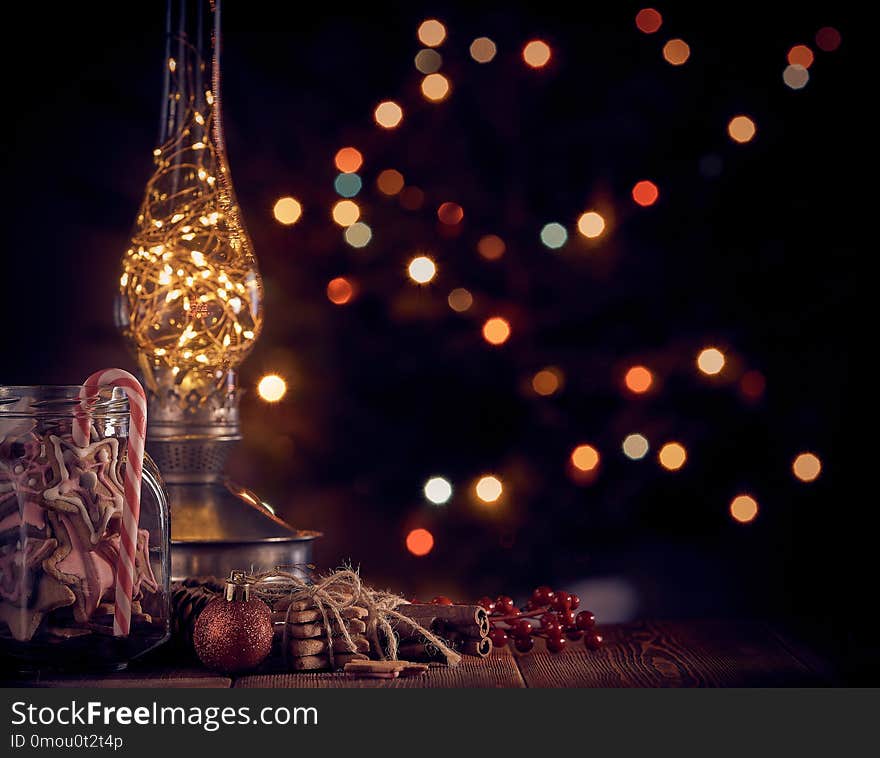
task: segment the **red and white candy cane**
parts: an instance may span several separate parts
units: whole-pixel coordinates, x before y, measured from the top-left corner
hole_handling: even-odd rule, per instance
[[[135,560],[140,504],[141,485],[147,418],[147,404],[143,387],[133,375],[121,369],[106,369],[94,373],[85,381],[81,393],[81,413],[77,414],[72,427],[72,436],[75,444],[86,447],[89,443],[92,422],[89,411],[92,401],[102,387],[121,387],[125,392],[129,401],[130,417],[124,487],[124,498],[119,556],[116,569],[116,586],[114,612],[114,636],[128,636],[130,628],[132,593],[135,579]]]

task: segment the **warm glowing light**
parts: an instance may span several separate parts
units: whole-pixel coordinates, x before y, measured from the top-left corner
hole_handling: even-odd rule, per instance
[[[445,504],[450,500],[453,490],[450,482],[446,479],[442,477],[437,476],[431,478],[425,483],[423,491],[427,500],[434,504],[439,505]]]
[[[425,284],[431,281],[435,277],[437,270],[435,262],[430,258],[426,256],[417,256],[411,260],[408,266],[408,276],[415,282],[421,284]]]
[[[738,143],[746,143],[752,140],[756,132],[756,127],[754,121],[746,115],[739,115],[731,119],[728,125],[728,132],[731,139]]]
[[[700,371],[707,375],[717,375],[722,371],[726,360],[724,354],[718,349],[714,347],[704,348],[698,355],[697,360],[697,365]]]
[[[652,8],[646,8],[639,11],[636,16],[635,20],[637,28],[642,32],[646,34],[651,34],[656,32],[661,28],[662,22],[662,16],[658,11]]]
[[[260,397],[264,400],[272,403],[280,401],[286,393],[287,389],[285,380],[281,377],[275,374],[265,375],[259,382],[257,389]]]
[[[384,101],[375,108],[374,117],[377,124],[383,128],[390,129],[397,127],[403,119],[403,110],[395,101]]]
[[[543,244],[550,249],[558,249],[564,246],[568,237],[568,233],[564,226],[556,222],[550,222],[543,227],[540,233],[540,237]]]
[[[301,216],[302,212],[302,206],[294,197],[281,197],[275,204],[273,208],[273,214],[276,220],[285,225],[291,225],[297,222]]]
[[[500,345],[507,341],[511,333],[511,329],[508,321],[501,317],[490,317],[484,324],[482,331],[483,336],[486,341],[493,345]]]
[[[418,71],[424,74],[431,74],[437,72],[441,68],[443,60],[439,52],[432,49],[422,49],[416,55],[414,61],[415,66]]]
[[[360,191],[362,187],[362,181],[360,177],[357,173],[339,173],[334,181],[334,188],[339,195],[346,198],[351,198],[356,196]]]
[[[341,226],[346,227],[350,226],[356,222],[360,215],[360,207],[353,201],[348,199],[339,201],[333,206],[332,213],[332,217],[335,222]]]
[[[345,241],[351,246],[357,248],[363,248],[372,240],[372,230],[370,226],[363,222],[359,221],[346,228],[344,235]]]
[[[379,175],[377,179],[377,187],[382,193],[389,196],[393,196],[399,193],[404,188],[404,177],[400,172],[394,169],[385,169]]]
[[[473,40],[470,46],[470,54],[474,61],[481,63],[487,63],[493,60],[497,52],[497,47],[493,40],[487,37],[480,37]]]
[[[424,78],[421,84],[421,90],[423,94],[427,99],[435,102],[439,102],[446,98],[450,90],[449,80],[440,73],[431,73]]]
[[[355,147],[346,147],[339,150],[336,154],[334,161],[336,168],[343,173],[355,173],[360,169],[363,163],[363,156]]]
[[[422,557],[430,553],[434,546],[434,537],[428,530],[421,528],[410,530],[406,538],[406,548],[413,556]]]
[[[818,48],[825,52],[832,52],[838,49],[842,41],[840,32],[832,27],[823,27],[816,33],[815,40]]]
[[[482,237],[477,244],[478,253],[486,260],[498,260],[503,256],[506,250],[506,246],[503,240],[498,235],[490,234]]]
[[[677,442],[668,442],[661,447],[658,456],[660,464],[668,470],[673,471],[679,470],[685,464],[687,457],[687,452],[683,445]]]
[[[751,400],[758,400],[763,394],[766,387],[766,381],[762,373],[753,369],[744,374],[740,380],[740,390],[745,397]]]
[[[466,288],[456,288],[449,293],[448,299],[448,303],[451,309],[460,313],[468,310],[473,304],[473,296]]]
[[[737,521],[741,523],[748,523],[754,520],[758,513],[758,503],[751,495],[742,494],[735,497],[730,504],[730,515]]]
[[[635,184],[632,190],[632,196],[634,201],[639,205],[644,207],[648,207],[654,204],[657,200],[659,196],[659,189],[652,181],[646,180],[641,180]]]
[[[489,504],[497,502],[503,494],[503,486],[501,481],[494,475],[487,475],[480,478],[475,485],[475,492],[477,497],[483,502]]]
[[[583,444],[576,447],[571,454],[570,459],[573,466],[578,470],[584,472],[592,471],[598,466],[600,457],[598,451],[592,446],[588,444]]]
[[[675,38],[669,41],[663,46],[663,57],[669,64],[677,66],[682,65],[690,58],[690,47],[684,40]]]
[[[549,396],[554,394],[561,388],[563,376],[561,370],[555,367],[547,367],[535,373],[532,379],[532,387],[536,394],[543,396]]]
[[[464,216],[464,212],[461,206],[453,202],[444,202],[438,207],[437,216],[441,223],[448,225],[455,225],[461,222]]]
[[[600,236],[603,232],[605,228],[605,220],[598,212],[592,211],[581,214],[578,220],[577,224],[579,232],[584,236],[588,238],[595,238]]]
[[[653,376],[650,370],[643,366],[638,365],[630,368],[627,372],[624,379],[626,387],[632,392],[638,394],[642,394],[648,391],[652,385],[653,381]]]
[[[436,47],[442,44],[446,37],[447,32],[445,26],[439,21],[435,19],[430,19],[425,21],[419,26],[417,34],[421,43],[428,47]]]
[[[821,472],[822,466],[821,461],[818,456],[810,452],[806,452],[798,455],[791,466],[795,477],[804,482],[811,482],[816,480]]]
[[[349,280],[343,277],[338,277],[333,279],[328,283],[326,292],[329,300],[336,305],[344,305],[350,301],[354,293],[353,287]]]
[[[551,49],[547,43],[541,40],[532,40],[525,45],[523,49],[522,56],[527,65],[533,68],[542,68],[551,60]]]
[[[622,444],[622,450],[627,457],[632,460],[640,460],[644,458],[649,451],[649,443],[646,437],[638,433],[634,433],[628,435],[624,440]]]
[[[800,65],[788,65],[783,72],[783,82],[790,88],[796,90],[803,89],[809,81],[809,73],[806,68]]]
[[[792,47],[789,51],[787,57],[788,63],[792,65],[799,65],[806,69],[810,67],[814,60],[814,55],[811,49],[807,45],[800,44]]]

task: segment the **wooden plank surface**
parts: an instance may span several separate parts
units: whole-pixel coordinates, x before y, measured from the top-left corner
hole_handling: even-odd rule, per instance
[[[237,679],[234,686],[240,688],[521,688],[525,685],[514,658],[508,649],[503,649],[484,659],[464,656],[459,666],[452,668],[441,665],[431,665],[427,675],[386,680],[354,678],[341,673],[278,673],[243,676]]]
[[[527,687],[737,687],[808,686],[828,684],[827,680],[791,654],[765,624],[749,622],[695,621],[691,622],[644,622],[600,629],[606,643],[599,651],[588,651],[580,644],[574,644],[562,654],[551,654],[538,647],[530,654],[518,657],[517,661]]]
[[[47,673],[31,678],[22,679],[18,678],[0,679],[0,686],[27,687],[75,687],[122,688],[228,688],[232,686],[231,678],[213,673],[202,668],[182,668],[175,666],[146,671],[139,669],[101,675],[59,675],[52,673]]]

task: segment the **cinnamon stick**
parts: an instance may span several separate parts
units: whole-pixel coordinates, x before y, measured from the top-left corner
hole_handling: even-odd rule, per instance
[[[489,618],[485,609],[480,606],[469,605],[404,604],[396,608],[400,614],[433,631],[444,629],[453,629],[467,636],[477,638],[486,637],[489,632]],[[399,627],[401,637],[415,636],[419,633],[410,625],[401,620]]]

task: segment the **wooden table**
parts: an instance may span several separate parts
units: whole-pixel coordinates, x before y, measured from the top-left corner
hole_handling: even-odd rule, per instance
[[[384,687],[400,688],[591,687],[725,687],[820,686],[833,684],[832,670],[824,661],[763,623],[739,621],[690,621],[686,622],[649,621],[600,628],[607,644],[598,651],[587,651],[582,644],[574,643],[563,654],[550,654],[540,645],[527,655],[515,655],[505,648],[482,660],[466,656],[457,668],[433,665],[426,676],[391,680],[353,679],[339,673],[255,673],[234,678],[217,675],[193,665],[172,664],[158,655],[117,675],[60,677],[45,675],[35,679],[4,679],[0,683],[6,686],[146,687],[287,688],[361,688]]]

